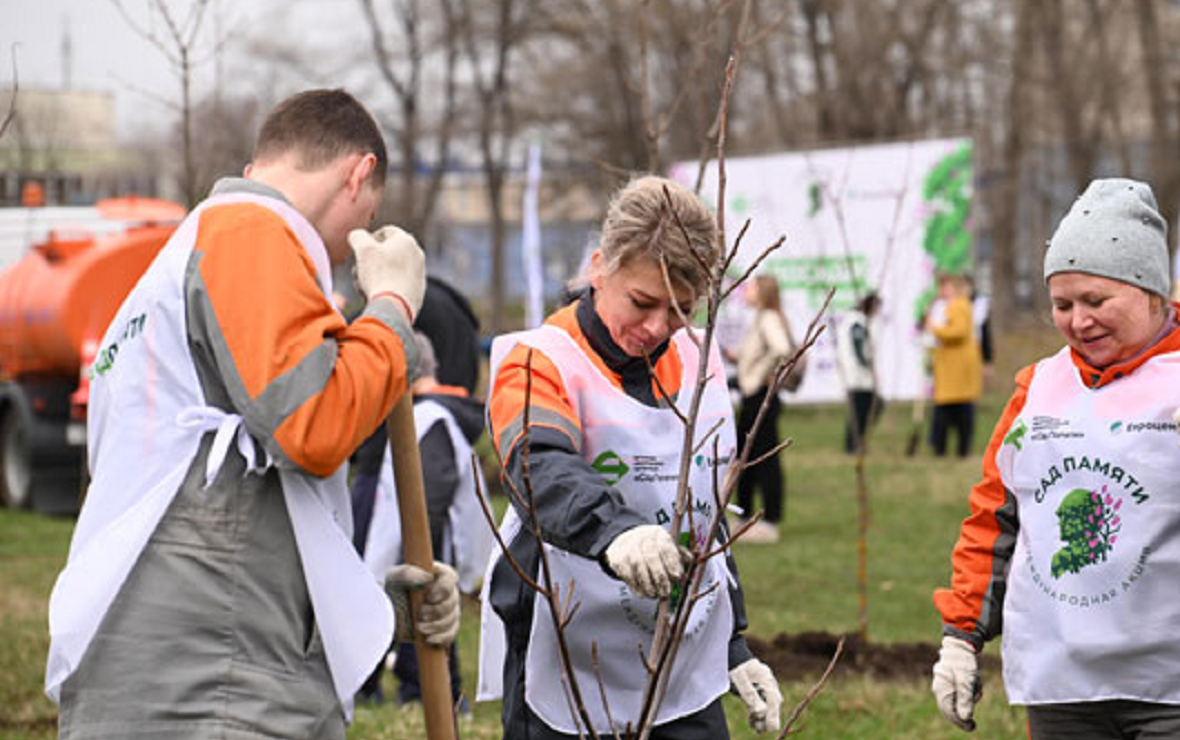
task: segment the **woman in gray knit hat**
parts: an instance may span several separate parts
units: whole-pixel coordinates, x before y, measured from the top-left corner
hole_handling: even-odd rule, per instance
[[[982,692],[977,657],[985,642],[1003,633],[1004,686],[1010,703],[1028,706],[1031,740],[1180,737],[1180,535],[1180,457],[1173,414],[1180,404],[1180,336],[1171,291],[1167,229],[1149,185],[1124,178],[1093,181],[1060,223],[1045,253],[1044,270],[1055,325],[1068,346],[1016,374],[1016,389],[994,431],[983,461],[984,476],[970,494],[971,511],[954,551],[951,587],[935,592],[934,601],[943,618],[943,639],[932,687],[941,712],[962,730],[974,730],[974,705]]]

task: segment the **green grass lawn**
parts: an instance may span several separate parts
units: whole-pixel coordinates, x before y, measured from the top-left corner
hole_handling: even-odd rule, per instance
[[[850,459],[841,452],[843,407],[786,408],[782,430],[796,441],[782,457],[789,481],[782,541],[774,545],[737,545],[737,552],[753,634],[768,639],[778,633],[808,631],[851,632],[857,630],[857,521],[855,475]],[[867,467],[872,506],[869,552],[869,636],[874,642],[939,642],[939,619],[931,604],[931,591],[949,581],[949,553],[967,509],[967,491],[979,474],[979,457],[1004,398],[996,397],[979,407],[975,456],[965,461],[933,458],[923,452],[911,459],[902,455],[910,428],[908,404],[890,406],[876,430]],[[0,738],[53,738],[56,709],[41,692],[47,644],[46,606],[53,579],[65,560],[72,522],[0,509]],[[928,679],[888,683],[858,677],[837,677],[830,682],[802,718],[802,736],[827,740],[898,738],[925,740],[965,737],[940,717],[929,694]],[[425,737],[420,711],[386,706],[359,708],[349,739],[411,740]],[[979,709],[976,738],[1024,739],[1024,712],[1007,707],[999,675],[985,675],[985,697]],[[479,614],[471,607],[465,611],[459,640],[465,687],[474,688]],[[474,716],[460,727],[464,738],[499,738],[499,703],[476,704]],[[727,706],[734,738],[751,738],[741,703],[729,696]],[[784,715],[806,694],[810,681],[783,683]],[[386,678],[387,695],[394,689]]]

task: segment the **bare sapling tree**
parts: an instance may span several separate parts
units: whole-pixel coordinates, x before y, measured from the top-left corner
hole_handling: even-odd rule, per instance
[[[820,321],[832,293],[812,321],[800,346],[777,366],[768,394],[757,414],[750,434],[736,459],[731,460],[724,481],[714,481],[712,493],[714,505],[704,538],[689,538],[691,560],[679,592],[684,595],[673,605],[666,598],[660,604],[654,636],[643,664],[650,674],[638,723],[637,738],[646,740],[653,728],[656,711],[667,690],[673,664],[694,607],[707,593],[701,591],[706,564],[714,557],[724,556],[729,547],[761,518],[757,514],[727,538],[724,524],[728,505],[744,469],[776,456],[793,442],[789,438],[754,461],[749,460],[757,430],[763,422],[773,394],[778,394],[786,378],[824,330]],[[685,429],[675,506],[670,527],[673,532],[679,532],[686,517],[689,531],[693,531],[694,492],[689,487],[689,465],[701,449],[713,444],[715,464],[718,439],[716,427],[698,435],[697,420],[706,387],[710,381],[709,366],[718,314],[723,301],[742,285],[765,259],[785,243],[783,236],[761,252],[732,285],[725,279],[739,254],[749,221],[740,230],[731,249],[725,246],[725,200],[726,180],[725,157],[729,105],[739,61],[731,56],[727,64],[719,109],[716,151],[718,168],[717,251],[723,256],[712,265],[701,255],[697,256],[709,274],[703,332],[694,331],[687,317],[682,315],[688,335],[700,350],[696,381],[686,413],[677,412]],[[673,291],[665,256],[659,255],[667,289]],[[669,203],[666,210],[677,229],[684,231]],[[663,393],[669,408],[678,409],[673,400]]]
[[[194,68],[216,56],[230,38],[229,34],[212,39],[208,45],[203,44],[202,29],[208,7],[217,0],[193,0],[183,18],[173,11],[165,0],[148,0],[149,23],[145,24],[138,21],[126,8],[122,0],[110,0],[128,25],[135,33],[156,47],[165,58],[181,86],[180,103],[138,90],[179,112],[183,157],[183,171],[181,175],[181,186],[186,205],[190,208],[196,205],[200,197],[194,148],[192,92]],[[159,23],[154,20],[158,15]]]
[[[869,422],[862,433],[858,425],[853,422],[856,412],[852,398],[848,398],[849,427],[853,446],[857,509],[857,592],[858,596],[857,633],[863,644],[869,641],[868,597],[869,589],[868,566],[868,535],[871,522],[871,498],[866,465],[866,460],[875,426],[872,421],[880,411],[881,399],[879,378],[875,362],[870,362],[871,390],[872,396],[868,413]],[[848,219],[842,194],[845,190],[843,181],[835,186],[829,179],[821,177],[817,179],[825,202],[830,208],[836,223],[844,262],[855,303],[859,306],[872,285],[885,285],[897,239],[902,209],[907,197],[911,159],[907,152],[906,163],[901,179],[902,186],[893,193],[894,202],[890,226],[884,237],[885,248],[880,270],[875,282],[868,284],[868,276],[858,274],[848,230]],[[866,357],[876,358],[872,331],[865,333]],[[846,180],[850,172],[846,169],[843,176]]]
[[[675,414],[683,428],[675,504],[669,526],[673,533],[689,532],[688,538],[679,538],[686,551],[686,574],[659,603],[652,640],[647,648],[637,644],[636,659],[646,673],[646,684],[637,718],[620,718],[622,725],[612,717],[607,692],[596,664],[597,643],[591,642],[592,667],[612,736],[646,740],[651,733],[694,607],[725,582],[704,583],[707,567],[714,557],[726,558],[732,545],[759,519],[758,515],[731,534],[727,531],[726,510],[743,470],[781,452],[792,443],[789,439],[756,460],[749,460],[755,435],[750,434],[740,452],[728,450],[723,460],[721,446],[724,417],[705,430],[699,425],[702,403],[715,371],[713,340],[719,307],[770,254],[782,246],[786,237],[780,237],[755,258],[735,283],[727,279],[749,224],[748,220],[730,249],[725,248],[724,217],[726,110],[732,89],[736,63],[731,59],[726,70],[717,147],[719,181],[718,236],[714,248],[719,259],[692,252],[707,277],[703,326],[697,329],[673,302],[690,340],[699,349],[696,371],[687,403],[682,392],[675,399],[663,387],[646,357],[660,402]],[[571,626],[578,609],[574,583],[554,584],[533,495],[528,464],[531,394],[531,379],[526,385],[522,439],[522,487],[508,479],[508,490],[525,526],[531,527],[539,552],[540,582],[530,577],[510,553],[507,543],[497,534],[500,550],[522,581],[544,597],[554,623],[566,698],[580,737],[600,737],[586,708],[583,688],[579,686],[565,641],[565,630]],[[657,255],[666,288],[675,294],[667,259],[660,246],[663,235],[677,229],[692,244],[673,206],[670,193],[665,190],[665,203],[650,243]],[[777,393],[787,377],[823,331],[821,320],[832,293],[809,325],[802,343],[776,367],[770,392]],[[691,462],[701,454],[712,459],[712,484],[709,492],[693,491],[689,483]],[[779,738],[785,736],[808,702],[815,697],[839,656],[839,648],[828,670],[791,715]],[[489,525],[495,528],[490,507],[478,490]],[[770,401],[766,401],[756,417],[755,430],[762,423]],[[704,496],[711,496],[711,506],[700,506]],[[708,521],[697,523],[692,518],[704,515]],[[717,471],[728,468],[723,481]],[[525,368],[531,367],[531,350]]]

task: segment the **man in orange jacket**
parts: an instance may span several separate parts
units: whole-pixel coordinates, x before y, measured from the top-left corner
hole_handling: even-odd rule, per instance
[[[244,178],[224,178],[185,220],[122,305],[102,343],[91,386],[89,430],[92,482],[75,531],[70,556],[51,597],[47,692],[61,703],[59,731],[62,738],[125,737],[190,738],[220,736],[343,738],[353,694],[387,648],[394,629],[394,608],[350,545],[345,460],[406,391],[414,355],[409,325],[422,299],[425,260],[413,237],[394,227],[365,233],[381,197],[388,160],[381,134],[365,108],[343,90],[314,90],[290,97],[268,114]],[[449,644],[458,629],[458,599],[452,570],[438,566],[433,574],[404,566],[386,585],[399,595],[412,584],[427,589],[419,627],[431,642]],[[358,284],[369,300],[363,316],[349,326],[332,304],[332,266],[347,258],[350,242],[357,257]],[[409,634],[411,619],[405,610],[397,615],[398,633]]]

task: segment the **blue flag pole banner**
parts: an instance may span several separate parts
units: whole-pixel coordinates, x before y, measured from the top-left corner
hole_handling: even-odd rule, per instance
[[[973,267],[970,213],[973,181],[971,140],[962,138],[918,141],[726,159],[726,233],[730,248],[747,219],[751,222],[730,272],[734,279],[780,236],[786,236],[783,246],[762,263],[757,272],[778,278],[784,310],[798,342],[832,286],[836,291],[826,319],[828,327],[809,353],[807,374],[798,391],[783,398],[790,403],[834,402],[846,397],[836,370],[835,331],[844,315],[867,290],[878,290],[883,302],[873,325],[879,392],[889,400],[911,400],[925,393],[920,317],[933,295],[935,271],[968,272]],[[735,347],[749,311],[737,291],[719,315],[718,342]],[[674,164],[668,176],[690,187],[696,185],[697,161]],[[701,195],[715,207],[717,195],[717,165],[712,161],[706,169]]]

